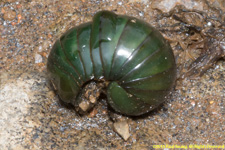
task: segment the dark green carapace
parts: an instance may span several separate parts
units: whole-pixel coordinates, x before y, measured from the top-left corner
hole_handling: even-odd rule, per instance
[[[107,94],[108,104],[116,111],[126,115],[137,116],[148,112],[155,108],[165,100],[174,84],[176,76],[176,68],[174,56],[171,47],[158,31],[147,23],[133,17],[118,15],[112,12],[106,11],[101,11],[95,15],[92,22],[80,25],[71,29],[61,36],[59,40],[56,41],[49,55],[48,59],[47,68],[51,79],[56,88],[61,99],[67,103],[75,104],[84,85],[91,80],[99,81],[97,80],[104,78],[104,80],[109,82],[107,89]]]

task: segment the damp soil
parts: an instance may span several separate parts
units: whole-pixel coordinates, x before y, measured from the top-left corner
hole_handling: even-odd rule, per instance
[[[174,0],[161,0],[157,1],[143,0],[108,1],[86,0],[74,1],[68,0],[60,1],[44,0],[26,0],[22,1],[10,0],[1,0],[0,5],[0,29],[1,33],[0,40],[1,45],[0,54],[0,149],[125,149],[153,149],[153,145],[189,145],[193,144],[206,145],[223,145],[225,141],[225,65],[224,57],[225,51],[224,27],[225,18],[224,14],[225,10],[224,0],[188,0],[184,1]],[[55,41],[68,29],[85,22],[91,21],[94,14],[101,10],[109,10],[119,14],[134,16],[144,20],[157,28],[170,43],[176,59],[178,76],[177,77],[176,86],[167,101],[157,109],[144,116],[129,119],[130,138],[126,141],[113,131],[113,123],[108,114],[110,110],[104,97],[89,114],[81,116],[72,109],[61,104],[47,77],[46,68],[47,57]]]

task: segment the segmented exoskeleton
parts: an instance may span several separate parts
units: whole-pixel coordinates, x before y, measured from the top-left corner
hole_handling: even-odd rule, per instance
[[[176,75],[176,67],[173,53],[169,44],[158,31],[147,23],[133,17],[118,15],[112,12],[106,11],[101,11],[96,13],[92,22],[80,25],[71,29],[61,36],[54,45],[48,58],[47,68],[60,97],[64,102],[76,105],[79,94],[84,84],[92,80],[98,81],[100,79],[104,78],[104,80],[108,81],[107,92],[108,104],[116,111],[126,115],[132,115],[137,116],[148,112],[156,107],[163,102],[174,84]]]

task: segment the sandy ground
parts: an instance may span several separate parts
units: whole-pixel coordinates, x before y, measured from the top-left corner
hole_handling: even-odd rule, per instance
[[[131,136],[126,142],[117,134],[112,130],[112,123],[107,114],[108,110],[104,100],[97,106],[97,111],[96,115],[88,115],[81,118],[74,110],[66,108],[59,103],[58,98],[50,85],[46,75],[46,67],[47,57],[55,40],[63,33],[67,30],[72,27],[91,20],[94,14],[100,10],[110,10],[120,14],[125,14],[140,18],[150,23],[157,28],[167,25],[169,20],[173,22],[173,18],[169,15],[172,9],[179,5],[183,5],[186,9],[190,11],[194,9],[205,13],[212,17],[217,17],[219,11],[224,13],[224,0],[201,1],[195,0],[161,0],[157,1],[144,0],[110,1],[66,0],[62,1],[54,0],[37,1],[28,0],[24,1],[8,0],[4,0],[0,2],[0,29],[1,33],[0,40],[1,45],[0,54],[0,149],[95,149],[153,149],[153,145],[178,145],[188,146],[192,144],[205,145],[209,144],[214,145],[225,145],[225,60],[220,60],[202,76],[190,77],[177,81],[176,86],[170,98],[161,107],[147,115],[137,118],[133,118],[130,124],[130,130]],[[178,75],[181,71],[181,66],[187,67],[190,63],[191,59],[186,58],[185,51],[181,50],[178,42],[170,41],[175,55],[178,66]],[[171,37],[176,37],[176,33],[171,33]],[[169,34],[163,33],[165,37]],[[168,17],[162,17],[163,14]]]

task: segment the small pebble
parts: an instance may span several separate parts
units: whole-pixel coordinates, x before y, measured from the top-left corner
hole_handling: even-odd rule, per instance
[[[118,1],[118,5],[122,5],[122,4],[121,0],[119,3]]]
[[[90,105],[89,102],[84,102],[86,101],[82,102],[79,104],[79,109],[80,107],[82,111],[86,112],[89,108]]]
[[[129,126],[127,122],[128,121],[118,121],[120,122],[116,122],[113,124],[115,132],[119,134],[126,142],[130,136],[129,130]]]
[[[140,11],[142,12],[139,12],[139,16],[144,16],[144,12]]]
[[[10,21],[14,20],[16,16],[16,12],[12,10],[9,9],[9,10],[5,12],[3,16],[4,20]]]
[[[41,63],[42,61],[43,60],[41,55],[39,54],[35,54],[35,63]]]

